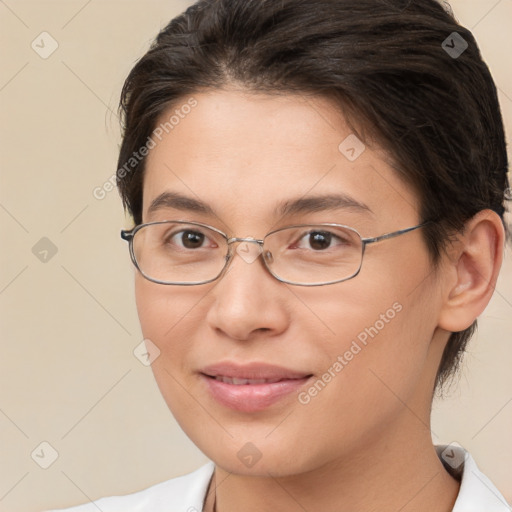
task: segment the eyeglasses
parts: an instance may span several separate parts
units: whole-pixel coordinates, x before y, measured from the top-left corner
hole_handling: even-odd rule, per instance
[[[364,253],[367,245],[393,238],[425,226],[431,221],[397,231],[370,238],[364,238],[353,228],[344,225],[329,223],[293,225],[280,228],[270,232],[262,239],[230,237],[214,227],[202,223],[179,220],[167,220],[137,225],[131,230],[121,230],[121,237],[128,242],[132,263],[148,281],[166,285],[195,285],[209,283],[219,278],[226,270],[233,257],[233,243],[241,242],[236,251],[246,262],[251,263],[260,257],[270,274],[281,282],[302,286],[315,286],[333,284],[351,279],[360,272]]]

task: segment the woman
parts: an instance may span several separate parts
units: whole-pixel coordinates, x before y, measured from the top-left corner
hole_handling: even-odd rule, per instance
[[[500,268],[506,231],[503,219],[508,167],[502,121],[494,84],[472,35],[434,0],[201,0],[166,26],[126,80],[121,97],[124,131],[117,174],[118,188],[136,227],[123,233],[136,268],[136,301],[149,361],[163,396],[182,429],[212,462],[193,473],[124,497],[111,497],[70,509],[74,511],[311,511],[498,512],[511,510],[502,496],[461,446],[434,446],[430,429],[431,398],[456,370],[477,320],[492,296]]]

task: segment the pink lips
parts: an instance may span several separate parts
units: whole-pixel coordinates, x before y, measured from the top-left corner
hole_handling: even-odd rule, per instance
[[[276,366],[259,363],[240,365],[225,362],[206,367],[200,373],[211,395],[224,406],[244,412],[254,412],[263,410],[290,393],[298,391],[312,375],[304,372],[300,372]]]

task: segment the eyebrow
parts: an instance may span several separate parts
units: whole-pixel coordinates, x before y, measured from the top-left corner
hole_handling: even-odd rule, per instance
[[[277,206],[275,213],[281,216],[288,216],[300,213],[312,213],[320,211],[324,211],[342,209],[353,210],[366,213],[373,213],[371,209],[365,204],[356,200],[348,195],[339,193],[337,194],[331,194],[303,197],[296,199],[284,201]]]
[[[183,211],[195,212],[213,216],[215,213],[211,207],[202,201],[174,192],[164,192],[155,198],[151,203],[148,209],[148,215],[152,214],[159,210],[171,208]]]
[[[352,210],[363,213],[369,213],[373,214],[372,210],[365,204],[345,194],[329,194],[304,197],[282,201],[275,208],[273,213],[277,216],[284,217],[302,213],[310,213],[341,209]],[[212,216],[217,216],[213,208],[203,201],[174,192],[164,192],[155,198],[151,203],[148,209],[148,215],[160,210],[170,208],[183,211],[199,213]]]

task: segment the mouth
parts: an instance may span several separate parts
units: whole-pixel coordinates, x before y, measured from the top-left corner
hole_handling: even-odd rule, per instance
[[[238,378],[223,376],[209,376],[218,381],[223,382],[227,384],[238,385],[249,385],[268,384],[272,384],[284,380],[288,380],[284,378],[282,379],[277,378],[275,379],[258,379]]]
[[[256,412],[264,410],[288,396],[299,391],[311,378],[313,374],[271,365],[255,363],[242,365],[230,363],[222,363],[205,368],[200,372],[200,376],[205,385],[207,394],[216,401],[219,405],[242,412]]]

